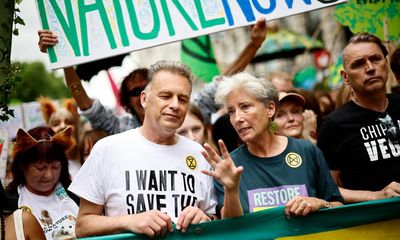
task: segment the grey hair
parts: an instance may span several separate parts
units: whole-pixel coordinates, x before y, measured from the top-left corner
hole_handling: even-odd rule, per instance
[[[242,91],[244,91],[266,105],[271,101],[275,103],[277,107],[279,102],[278,97],[278,93],[276,88],[271,82],[267,80],[263,77],[256,77],[246,72],[242,72],[228,77],[223,77],[222,81],[219,85],[215,96],[215,100],[217,104],[226,105],[226,99],[229,94],[234,90],[239,89]]]
[[[153,81],[156,74],[163,71],[169,72],[185,78],[187,79],[190,84],[190,86],[192,86],[193,78],[194,78],[190,68],[186,65],[178,61],[166,60],[161,60],[163,61],[159,61],[154,64],[150,66],[148,76],[149,82],[146,87],[145,90],[146,90],[150,89]]]

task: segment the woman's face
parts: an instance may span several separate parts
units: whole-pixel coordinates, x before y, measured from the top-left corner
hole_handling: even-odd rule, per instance
[[[43,161],[38,161],[31,164],[26,168],[24,172],[26,181],[26,186],[28,190],[35,194],[40,195],[48,196],[52,193],[59,179],[61,172],[61,161],[55,161],[51,163],[47,163]]]
[[[126,87],[129,93],[130,98],[129,99],[129,107],[134,110],[142,121],[144,118],[144,110],[141,104],[140,99],[140,94],[144,89],[146,86],[148,82],[144,77],[138,74],[133,78],[127,82],[126,83]]]
[[[50,119],[49,122],[49,126],[53,131],[57,133],[70,126],[74,135],[75,138],[77,134],[77,121],[72,114],[65,109],[61,109],[53,114]]]
[[[275,106],[272,102],[266,105],[255,98],[249,94],[241,90],[236,89],[231,92],[227,97],[226,101],[226,105],[228,113],[229,114],[231,123],[237,132],[240,138],[245,142],[252,142],[256,141],[264,136],[264,134],[268,134],[267,125],[268,127],[269,120],[273,115],[275,111]]]
[[[177,131],[178,134],[189,138],[197,142],[202,145],[204,142],[205,136],[205,128],[203,124],[200,120],[196,118],[189,112],[186,115],[186,116],[182,125]]]
[[[303,123],[304,119],[302,113],[303,115],[303,107],[293,102],[289,101],[284,101],[280,103],[275,119],[278,126],[277,134],[296,138],[300,138],[303,130]]]

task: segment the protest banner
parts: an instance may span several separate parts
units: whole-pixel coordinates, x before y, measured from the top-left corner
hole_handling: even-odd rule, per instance
[[[6,130],[8,133],[9,139],[12,139],[16,137],[17,132],[19,128],[24,128],[22,129],[29,130],[38,126],[45,126],[46,124],[41,111],[39,102],[34,101],[20,104],[11,105],[10,108],[14,110],[14,118],[12,118],[7,121],[0,121],[0,130]],[[56,104],[60,104],[57,101]]]
[[[326,7],[345,2],[346,0],[230,0],[128,0],[124,1],[110,0],[79,0],[75,1],[65,0],[37,0],[37,5],[43,29],[50,29],[57,34],[59,42],[56,47],[48,51],[52,69],[60,68],[96,60],[172,42],[253,24],[259,17],[264,16],[267,21]]]
[[[287,219],[284,213],[284,206],[277,207],[244,215],[236,218],[213,221],[199,224],[191,225],[187,231],[183,233],[175,229],[172,233],[168,233],[162,238],[167,240],[174,239],[217,239],[221,240],[244,239],[252,239],[307,240],[335,239],[348,240],[360,239],[364,240],[381,239],[400,239],[400,229],[398,226],[400,223],[400,197],[387,199],[379,200],[322,209],[307,216],[293,217]],[[82,239],[88,240],[112,240],[135,239],[148,239],[147,236],[130,233],[123,233],[121,234],[83,238]]]
[[[3,129],[7,131],[8,133],[9,138],[12,139],[16,137],[16,134],[19,128],[24,128],[24,122],[22,109],[22,105],[20,104],[18,105],[12,105],[11,104],[10,109],[13,109],[14,113],[14,117],[9,119],[8,121],[0,121],[0,129]]]
[[[24,129],[31,129],[35,127],[41,126],[45,126],[46,124],[42,113],[40,109],[40,103],[35,101],[33,102],[23,103],[22,106]]]

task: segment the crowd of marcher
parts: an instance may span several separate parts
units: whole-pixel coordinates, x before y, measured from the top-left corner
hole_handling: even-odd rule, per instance
[[[2,239],[14,239],[21,234],[27,239],[60,239],[131,232],[151,237],[162,236],[175,230],[184,232],[193,224],[233,217],[274,207],[284,206],[287,218],[305,216],[321,209],[359,202],[400,196],[400,95],[387,93],[386,85],[391,70],[400,83],[400,48],[390,56],[379,38],[367,33],[360,33],[353,36],[343,51],[343,70],[341,74],[348,93],[337,101],[325,92],[310,92],[293,87],[290,74],[274,73],[265,77],[253,75],[243,71],[250,62],[266,37],[265,19],[260,19],[252,28],[250,41],[240,55],[221,75],[216,77],[191,99],[193,75],[187,66],[177,61],[159,61],[147,68],[136,69],[123,80],[119,91],[120,102],[128,114],[121,117],[104,107],[98,99],[90,99],[73,67],[64,69],[67,85],[74,99],[59,107],[43,97],[40,101],[47,126],[18,131],[12,154],[12,181],[1,190],[1,203]],[[51,31],[41,30],[39,46],[43,52],[57,43],[57,38]],[[81,115],[90,122],[90,129],[82,127],[79,120]],[[220,117],[215,123],[211,123],[211,115],[217,113]]]

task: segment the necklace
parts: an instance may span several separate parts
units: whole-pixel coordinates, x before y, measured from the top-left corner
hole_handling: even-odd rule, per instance
[[[5,240],[5,220],[3,212],[1,215],[1,240]]]

